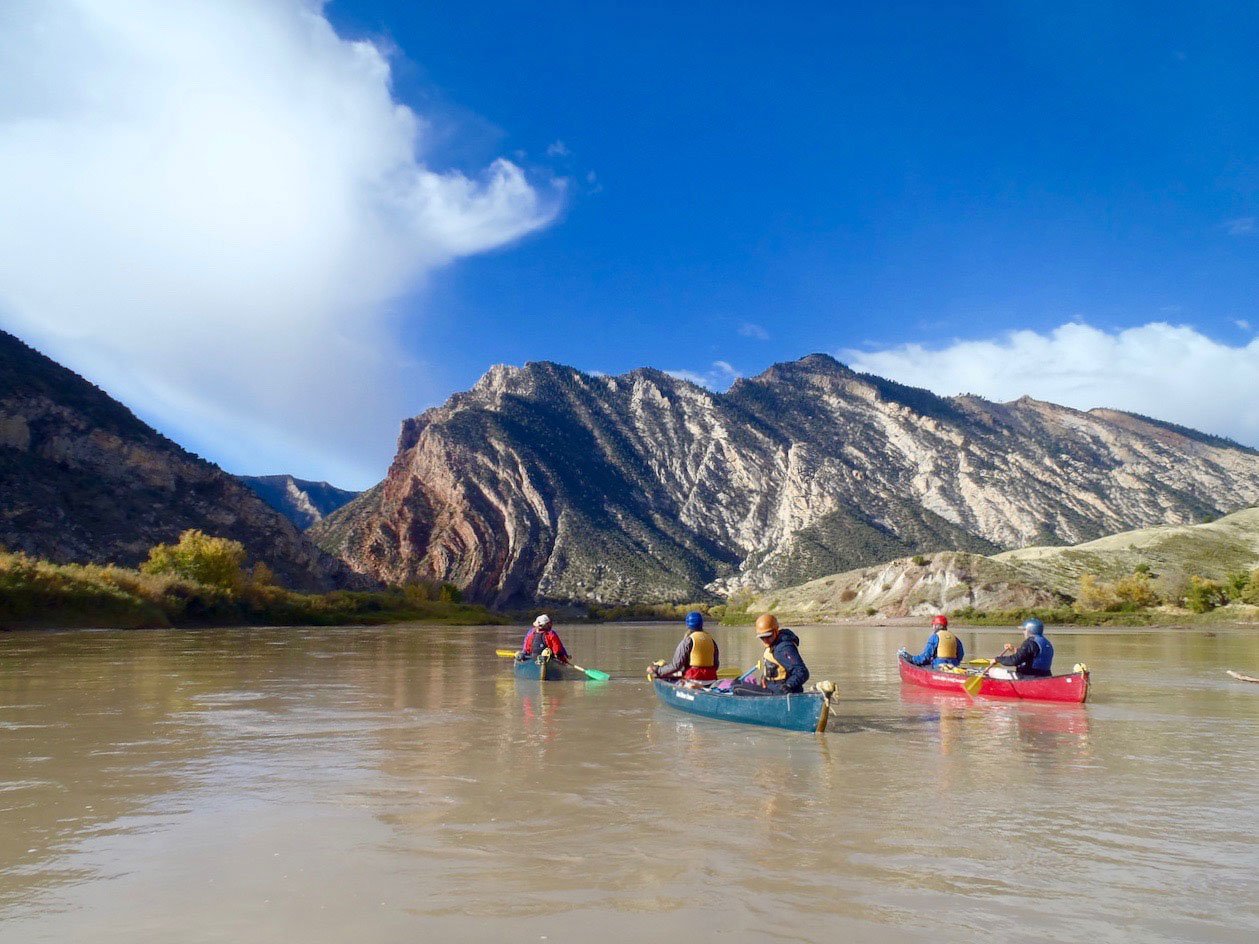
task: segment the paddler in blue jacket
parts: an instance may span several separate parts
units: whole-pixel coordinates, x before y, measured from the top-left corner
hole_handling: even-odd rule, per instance
[[[1023,623],[1024,639],[1017,649],[1010,643],[1004,645],[1003,653],[996,658],[996,663],[1010,668],[1014,677],[1046,677],[1051,675],[1054,650],[1052,643],[1044,636],[1044,623],[1036,618],[1030,618]],[[1002,677],[994,667],[988,674],[993,677]]]
[[[809,671],[799,652],[799,639],[792,630],[780,627],[777,618],[771,614],[763,614],[756,620],[756,632],[765,649],[758,664],[760,676],[759,683],[736,683],[731,690],[737,695],[770,695],[802,693],[809,676]]]
[[[960,639],[949,631],[947,616],[937,614],[932,621],[932,632],[922,652],[916,656],[910,656],[906,650],[901,650],[902,658],[916,666],[930,666],[934,668],[959,665],[965,656],[964,648]]]

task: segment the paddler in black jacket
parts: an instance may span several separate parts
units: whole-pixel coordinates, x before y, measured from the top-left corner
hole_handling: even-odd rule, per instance
[[[763,614],[756,620],[756,632],[765,649],[758,664],[760,675],[759,684],[745,682],[734,685],[732,689],[737,695],[769,695],[802,693],[809,678],[809,671],[799,652],[799,639],[792,630],[780,627],[777,618],[771,614]]]

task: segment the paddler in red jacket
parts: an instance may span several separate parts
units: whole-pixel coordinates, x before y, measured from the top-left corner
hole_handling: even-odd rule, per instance
[[[565,664],[570,662],[569,656],[560,638],[553,628],[551,619],[546,613],[537,617],[524,639],[521,652],[517,656],[518,660],[535,659],[541,655],[544,649],[549,650],[552,656]]]

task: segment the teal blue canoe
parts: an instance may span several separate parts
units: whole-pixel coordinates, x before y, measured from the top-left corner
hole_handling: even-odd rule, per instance
[[[584,681],[588,678],[584,673],[562,663],[556,659],[536,660],[518,660],[514,664],[514,673],[517,678],[524,679],[555,681]]]
[[[725,692],[686,687],[676,683],[653,679],[655,690],[660,701],[667,706],[689,713],[728,721],[807,732],[821,732],[825,730],[829,716],[829,697],[821,692],[813,691],[797,694],[762,696],[738,696]]]

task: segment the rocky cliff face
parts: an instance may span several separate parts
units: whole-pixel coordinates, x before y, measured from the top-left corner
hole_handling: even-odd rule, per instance
[[[354,499],[360,493],[335,487],[326,482],[313,482],[282,474],[266,476],[237,476],[239,480],[271,507],[281,513],[299,528],[304,530]]]
[[[1028,399],[998,405],[975,397],[946,398],[852,371],[826,355],[775,366],[719,395],[648,368],[617,377],[593,376],[550,363],[493,368],[471,390],[405,423],[387,479],[312,529],[309,534],[360,572],[393,582],[419,575],[454,581],[479,599],[498,604],[527,599],[615,601],[678,600],[740,587],[783,586],[912,553],[954,549],[982,553],[1036,543],[1073,543],[1135,526],[1188,522],[1259,502],[1259,454],[1231,443],[1145,418],[1109,411],[1081,412]]]
[[[193,528],[242,541],[253,560],[266,562],[285,585],[303,589],[324,589],[357,577],[301,536],[296,527],[232,477],[167,440],[102,391],[6,333],[0,331],[0,545],[59,562],[111,562],[133,565],[143,560],[152,544],[176,539],[183,530]]]

